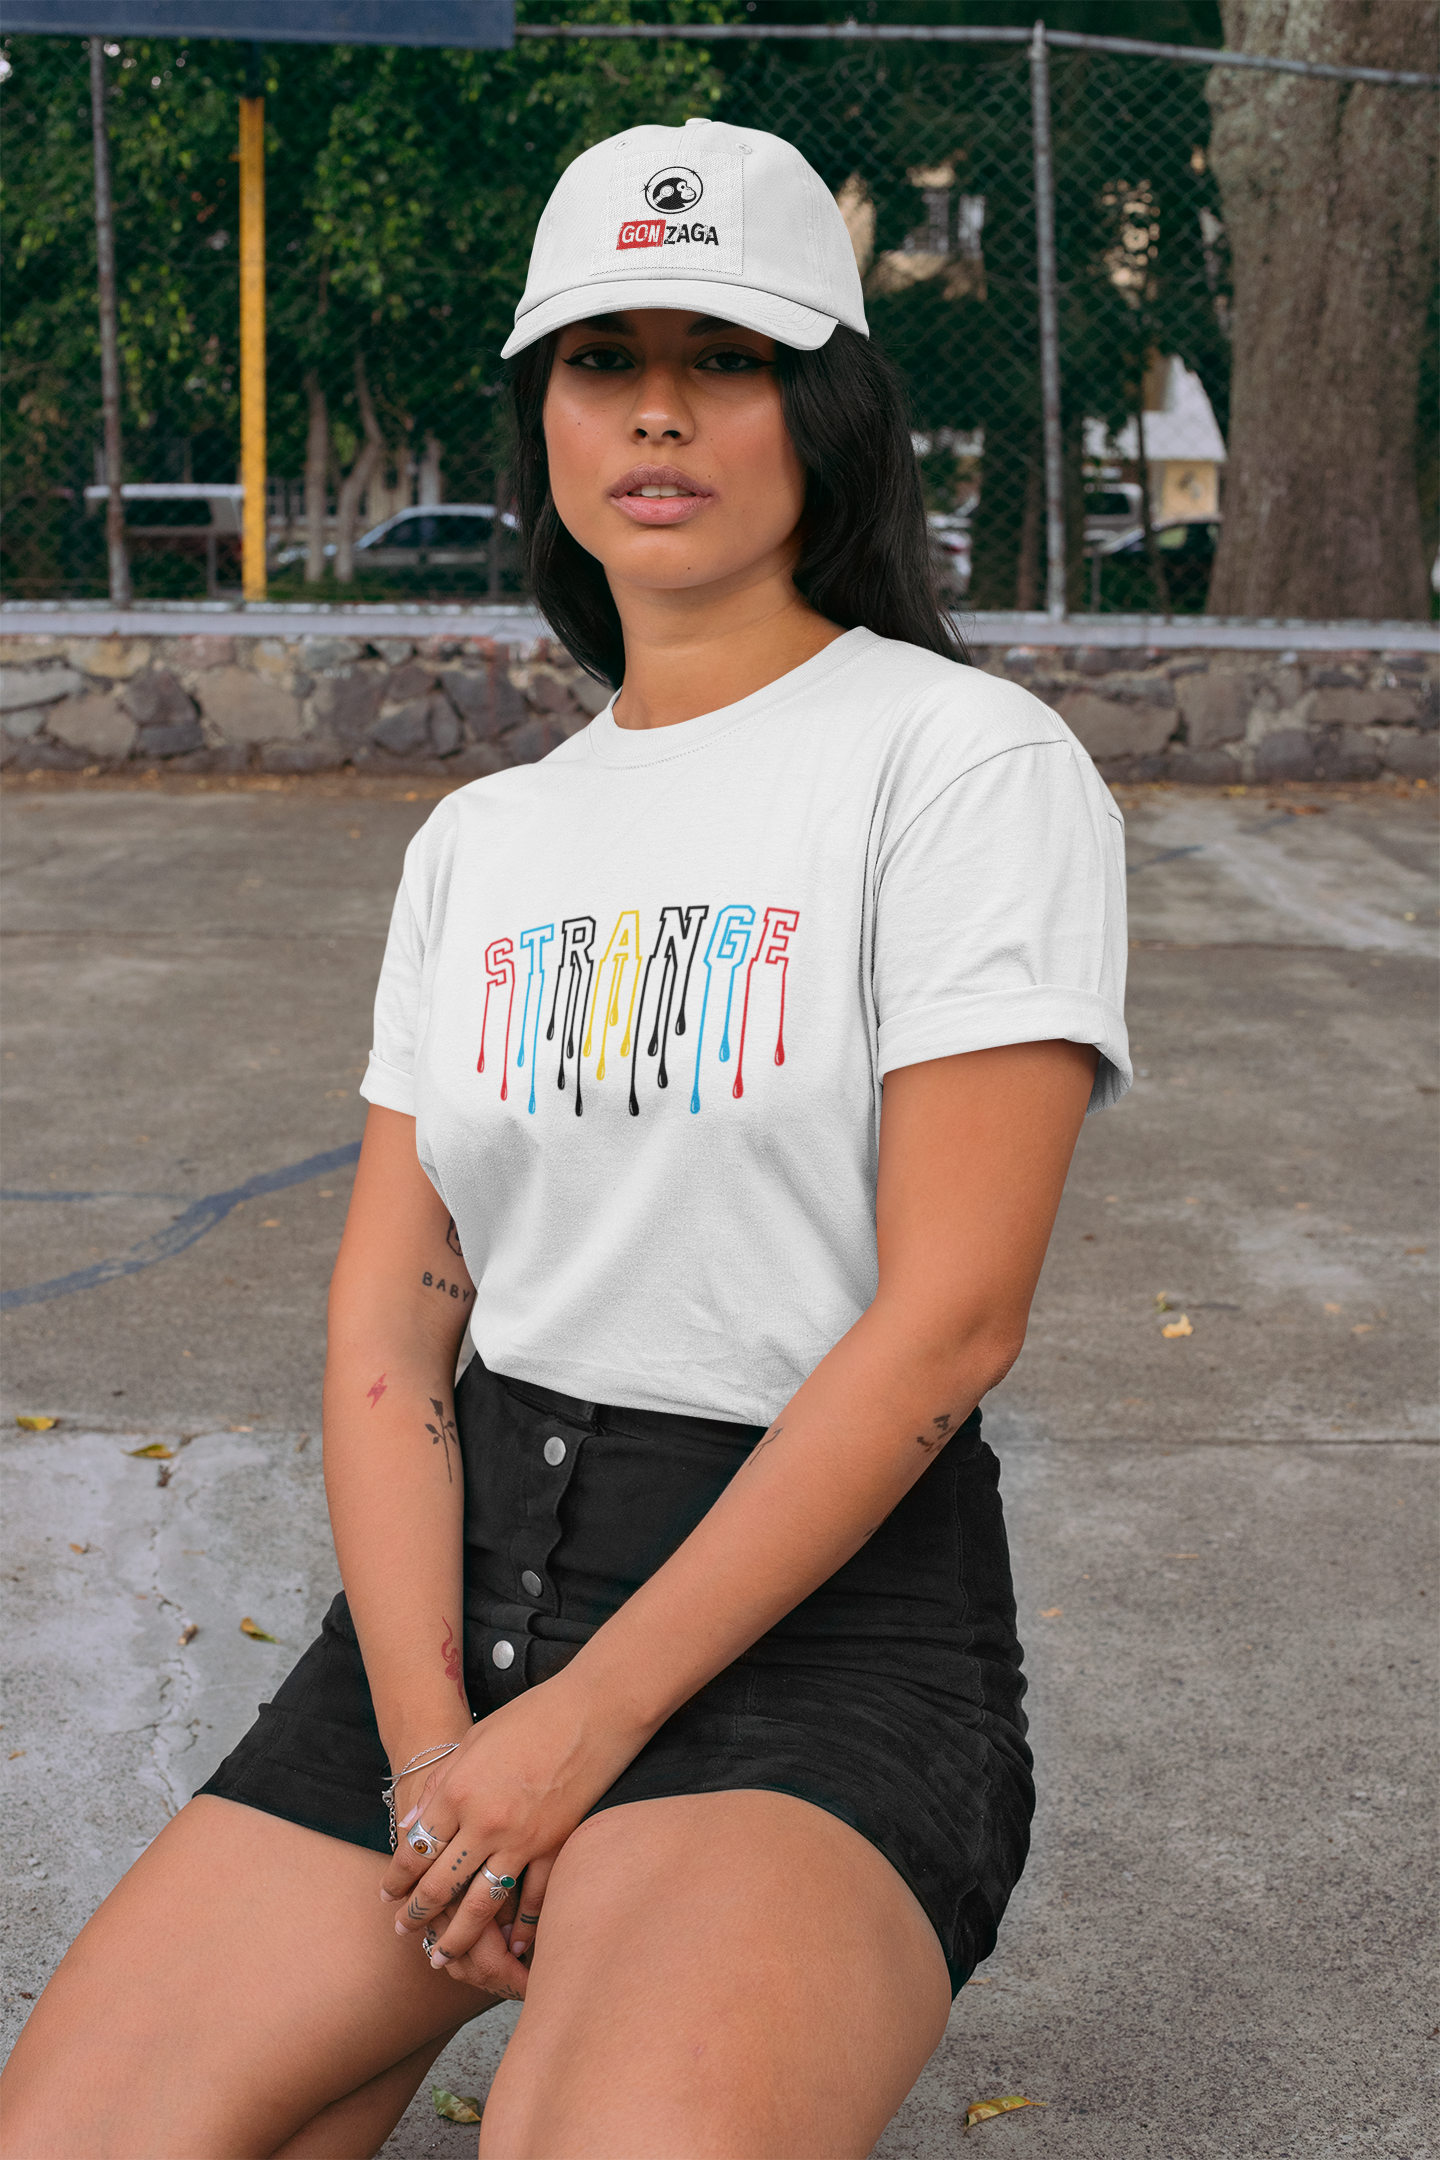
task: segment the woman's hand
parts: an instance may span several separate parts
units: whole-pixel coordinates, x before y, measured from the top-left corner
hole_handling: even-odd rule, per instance
[[[648,1738],[649,1731],[626,1735],[617,1717],[598,1717],[567,1671],[541,1684],[487,1717],[426,1777],[422,1791],[400,1822],[401,1842],[381,1885],[382,1900],[403,1904],[396,1932],[431,1937],[431,1964],[486,1990],[523,1996],[527,1971],[522,1960],[534,1942],[548,1876],[562,1844]],[[428,1861],[407,1844],[404,1833],[417,1820],[442,1841],[440,1852]]]

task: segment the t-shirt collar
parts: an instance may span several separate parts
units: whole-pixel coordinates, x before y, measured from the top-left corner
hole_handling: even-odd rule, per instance
[[[827,679],[852,663],[864,647],[879,641],[864,627],[850,630],[808,660],[744,699],[688,720],[657,728],[636,730],[619,726],[613,716],[614,698],[591,722],[584,735],[595,758],[612,767],[634,767],[658,764],[697,751],[733,729],[800,696],[811,696]]]

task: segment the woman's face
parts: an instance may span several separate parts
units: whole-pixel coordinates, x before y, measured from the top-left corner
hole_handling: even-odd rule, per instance
[[[658,590],[743,585],[794,566],[806,480],[785,426],[771,338],[682,310],[649,309],[597,318],[567,327],[559,336],[544,412],[551,487],[558,514],[572,536],[604,565],[612,586]]]

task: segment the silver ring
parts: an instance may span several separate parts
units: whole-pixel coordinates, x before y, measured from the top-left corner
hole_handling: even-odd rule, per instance
[[[427,1828],[423,1824],[417,1823],[406,1834],[407,1844],[421,1857],[430,1858],[439,1853],[448,1841],[441,1838],[437,1832]]]
[[[508,1874],[498,1875],[491,1871],[488,1866],[482,1865],[480,1872],[492,1886],[490,1894],[492,1901],[500,1901],[516,1888],[516,1878]]]

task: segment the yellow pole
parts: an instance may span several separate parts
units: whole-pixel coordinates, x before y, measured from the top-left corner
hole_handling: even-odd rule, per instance
[[[245,601],[263,601],[266,594],[266,465],[264,189],[264,99],[258,96],[240,98],[239,162],[240,166],[241,350],[241,478],[244,488],[242,560]]]

